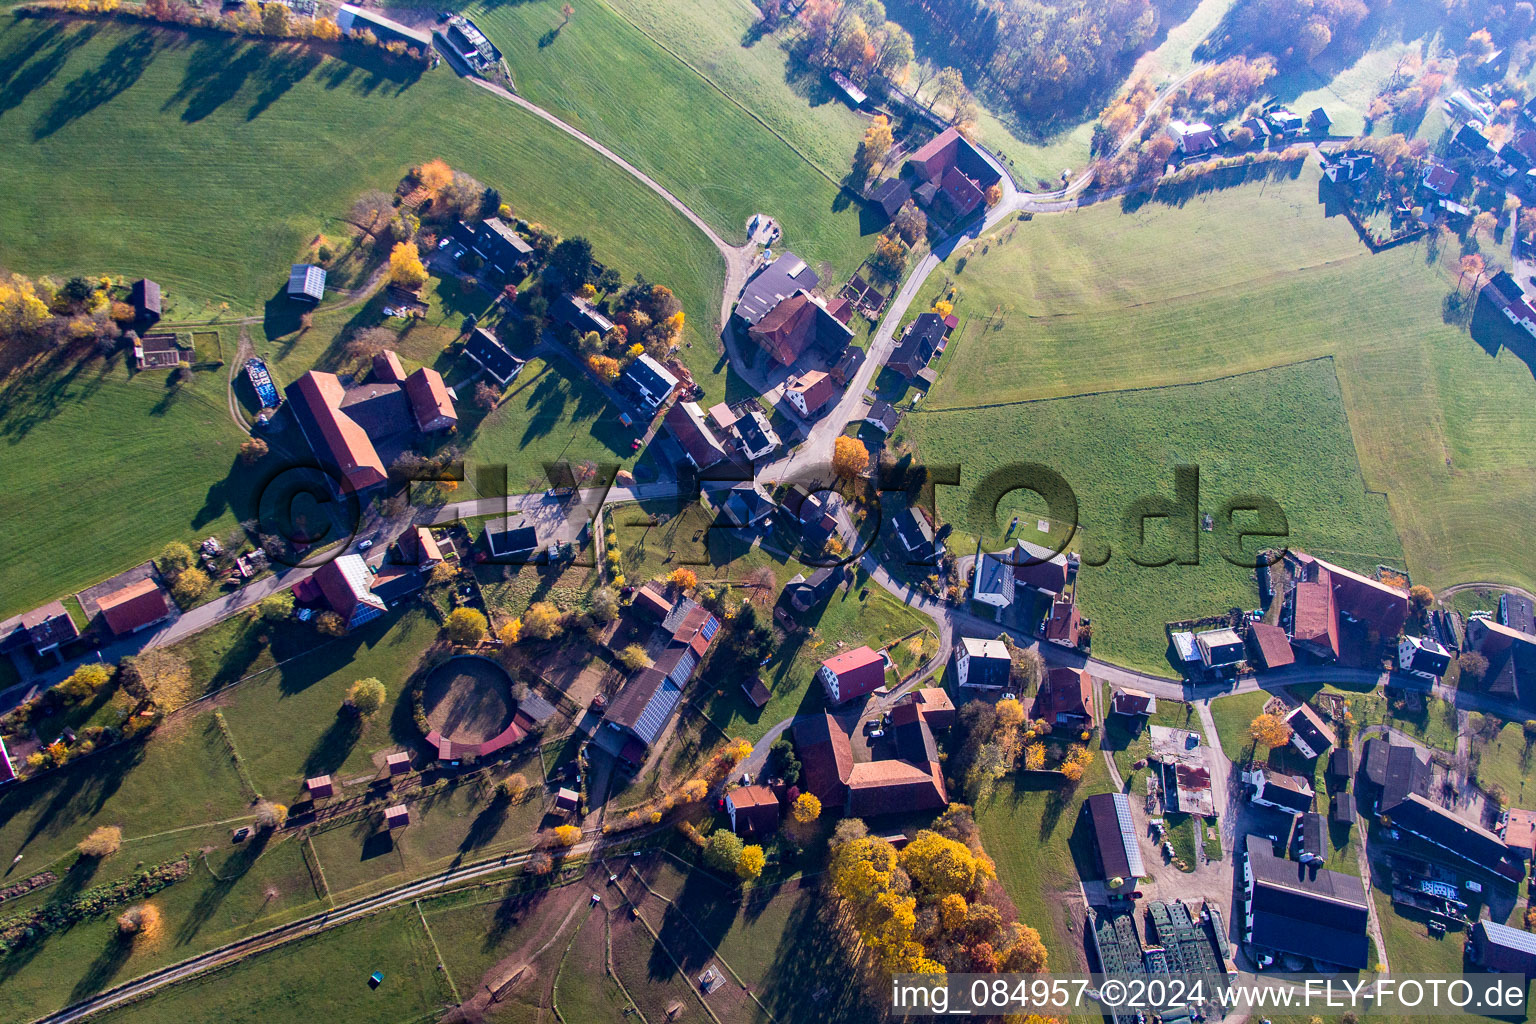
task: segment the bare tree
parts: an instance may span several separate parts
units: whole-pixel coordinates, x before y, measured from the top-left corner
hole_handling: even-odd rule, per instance
[[[370,236],[376,235],[379,230],[389,225],[394,215],[393,197],[379,190],[369,190],[361,195],[353,204],[348,217],[349,221]]]

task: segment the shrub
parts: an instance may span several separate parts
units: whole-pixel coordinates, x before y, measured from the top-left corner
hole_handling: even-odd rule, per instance
[[[546,600],[530,605],[522,619],[523,632],[531,638],[543,640],[552,639],[560,634],[563,629],[561,613],[556,605]]]
[[[581,839],[581,829],[574,825],[558,825],[554,830],[554,839],[561,847],[568,848],[573,846]]]
[[[734,873],[741,858],[744,848],[742,840],[729,830],[721,828],[712,833],[705,845],[704,859],[708,865],[723,873]]]
[[[257,613],[263,619],[270,622],[280,621],[289,617],[293,610],[295,602],[291,591],[285,590],[262,599],[256,606]]]
[[[120,849],[122,836],[121,828],[117,826],[101,826],[95,829],[78,844],[78,849],[81,855],[97,859],[103,859],[116,853]]]
[[[446,628],[450,639],[457,644],[467,646],[478,644],[485,636],[489,625],[484,614],[477,609],[461,607],[450,613],[447,620]]]
[[[118,933],[122,937],[140,943],[152,942],[158,937],[161,927],[161,914],[153,904],[145,903],[131,907],[117,918]]]
[[[652,660],[641,645],[632,643],[620,650],[617,655],[619,661],[628,669],[635,670],[652,665]]]
[[[314,620],[317,631],[324,635],[335,636],[340,636],[346,633],[346,624],[340,615],[332,611],[326,611],[317,615]]]
[[[377,713],[382,707],[386,698],[386,689],[378,679],[370,677],[356,681],[349,690],[345,703],[361,717],[367,718]]]
[[[259,830],[264,831],[272,831],[282,828],[287,822],[288,810],[286,806],[269,800],[260,800],[255,807],[256,823]]]
[[[208,576],[201,568],[192,567],[184,570],[175,577],[171,588],[173,596],[179,604],[185,605],[195,601],[204,595],[212,584]]]

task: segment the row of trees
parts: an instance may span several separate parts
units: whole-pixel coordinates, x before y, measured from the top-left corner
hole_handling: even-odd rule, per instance
[[[904,79],[914,56],[912,37],[903,27],[887,18],[884,5],[877,0],[808,0],[799,16],[805,31],[803,56],[816,65],[842,71],[860,82],[877,73],[898,84]],[[761,7],[770,27],[776,24],[783,11],[779,0],[764,0]]]
[[[116,297],[123,283],[108,277],[95,278],[76,276],[62,282],[46,276],[35,279],[0,269],[0,351],[21,358],[35,351],[79,341],[95,341],[102,354],[114,350],[125,336],[132,338],[131,326],[137,314],[134,307]]]
[[[892,973],[999,972],[1041,972],[1047,967],[1047,952],[1037,930],[1016,920],[1016,910],[996,880],[995,866],[981,847],[979,832],[968,807],[953,804],[930,828],[923,830],[899,852],[885,839],[869,835],[861,819],[848,819],[838,825],[833,838],[825,884],[837,902],[837,913],[857,938],[856,956],[868,956],[881,970]]]

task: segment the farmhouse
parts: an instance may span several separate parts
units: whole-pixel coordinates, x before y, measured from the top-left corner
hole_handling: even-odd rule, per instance
[[[1435,640],[1427,637],[1404,636],[1399,643],[1399,667],[1404,671],[1430,679],[1438,679],[1448,670],[1451,659],[1450,652]]]
[[[1219,670],[1233,667],[1243,662],[1246,658],[1246,647],[1243,641],[1233,629],[1217,629],[1195,634],[1194,640],[1202,665],[1208,670]]]
[[[970,213],[983,203],[987,190],[1001,182],[1002,175],[990,159],[963,136],[956,127],[949,127],[913,154],[907,165],[926,186],[933,186],[929,193],[941,198],[952,216],[961,217]]]
[[[1360,772],[1356,788],[1357,797],[1363,808],[1375,813],[1399,805],[1411,794],[1427,795],[1431,778],[1428,764],[1413,747],[1405,744],[1392,744],[1387,738],[1372,737],[1364,742],[1360,762]]]
[[[1442,198],[1450,196],[1459,182],[1460,174],[1444,164],[1432,160],[1426,163],[1421,178],[1421,188],[1425,191]]]
[[[794,610],[803,613],[824,601],[845,581],[847,574],[843,566],[827,566],[816,570],[809,578],[801,578],[799,574],[787,584],[781,596],[781,600],[787,601]]]
[[[805,352],[814,348],[830,359],[839,356],[854,336],[849,327],[830,313],[822,301],[806,291],[798,291],[781,301],[748,329],[748,337],[783,366],[790,366]]]
[[[1517,883],[1525,876],[1525,869],[1519,858],[1496,834],[1463,819],[1418,793],[1410,793],[1394,806],[1382,806],[1379,811],[1400,831],[1407,832],[1468,863],[1499,875]]]
[[[454,429],[457,424],[457,415],[450,393],[438,371],[429,367],[421,367],[404,379],[404,389],[410,403],[418,429],[425,434]]]
[[[1530,598],[1520,595],[1506,593],[1500,596],[1498,610],[1498,622],[1526,634],[1536,634],[1536,605]]]
[[[1399,636],[1408,617],[1409,603],[1406,589],[1380,582],[1323,561],[1291,552],[1286,561],[1300,581],[1287,596],[1282,621],[1289,617],[1293,644],[1314,656],[1354,667],[1365,667],[1380,657],[1382,642]]]
[[[949,803],[932,730],[946,728],[953,717],[953,705],[924,689],[913,700],[897,704],[891,711],[891,735],[894,757],[855,764],[848,735],[830,714],[803,717],[794,724],[794,742],[802,764],[806,788],[819,797],[825,808],[841,807],[848,816],[869,817],[892,813],[935,810]]]
[[[1292,729],[1291,744],[1304,758],[1313,759],[1319,757],[1338,742],[1333,730],[1310,705],[1302,703],[1289,713],[1285,720]]]
[[[1509,273],[1501,270],[1490,279],[1482,291],[1504,314],[1511,323],[1536,337],[1536,305]]]
[[[539,548],[539,541],[536,528],[532,525],[517,527],[512,526],[513,520],[509,517],[488,523],[484,532],[484,538],[491,554],[502,561],[523,562],[531,560]]]
[[[1264,836],[1248,835],[1242,847],[1244,892],[1241,932],[1244,941],[1267,953],[1296,955],[1343,968],[1360,969],[1368,966],[1370,943],[1368,935],[1369,904],[1363,883],[1356,877],[1284,859],[1275,854],[1271,843]]]
[[[882,400],[877,400],[868,409],[863,421],[881,432],[888,435],[899,424],[900,414],[892,405]],[[849,351],[862,351],[855,348]]]
[[[1144,718],[1156,712],[1156,699],[1153,694],[1140,690],[1126,687],[1114,690],[1111,702],[1110,713],[1130,718]]]
[[[319,371],[308,371],[286,389],[288,403],[311,449],[322,465],[338,477],[342,491],[360,494],[386,483],[387,477],[384,465],[366,430],[344,410],[349,395],[335,374]]]
[[[820,413],[823,407],[837,395],[839,389],[827,373],[822,371],[807,371],[786,381],[784,393],[786,399],[802,417],[810,418]]]
[[[52,653],[62,645],[79,637],[79,630],[63,604],[56,600],[48,604],[0,622],[0,656],[25,648],[39,657]]]
[[[327,562],[294,588],[295,596],[304,602],[320,602],[339,615],[349,630],[381,616],[388,609],[385,601],[373,592],[374,573],[360,554],[346,554]]]
[[[750,837],[770,836],[777,829],[779,821],[779,802],[772,789],[764,785],[750,785],[729,791],[725,797],[725,806],[732,830],[739,835]]]
[[[158,321],[162,314],[162,290],[157,282],[147,279],[139,279],[132,284],[130,291],[130,304],[134,306],[137,323],[148,325]]]
[[[1081,813],[1090,826],[1092,832],[1095,864],[1101,877],[1106,880],[1119,879],[1133,881],[1148,874],[1142,858],[1128,799],[1124,793],[1104,793],[1090,796],[1083,802]]]
[[[911,184],[899,176],[885,179],[868,192],[866,198],[875,205],[880,207],[888,219],[893,218],[900,209],[912,196]]]
[[[1190,123],[1179,120],[1170,120],[1166,127],[1166,134],[1174,140],[1180,153],[1189,156],[1198,155],[1218,148],[1220,144],[1216,131],[1211,125],[1203,122]]]
[[[1536,637],[1486,618],[1472,618],[1466,626],[1467,645],[1487,658],[1489,665],[1482,681],[1482,688],[1492,694],[1517,700],[1524,704],[1536,702]]]
[[[996,689],[1004,689],[1010,684],[1012,663],[1007,646],[1002,640],[962,637],[954,647],[955,677],[958,686]]]
[[[1289,638],[1281,627],[1263,622],[1253,622],[1249,629],[1249,644],[1252,654],[1250,661],[1266,669],[1274,669],[1294,664],[1295,658]]]
[[[919,315],[907,328],[900,343],[896,346],[885,365],[910,381],[915,380],[925,370],[947,334],[947,329],[942,318],[937,313],[928,312]]]
[[[653,664],[634,672],[608,707],[595,738],[599,746],[636,767],[666,730],[681,701],[684,690],[695,675],[721,625],[717,617],[687,597],[673,603],[668,602],[668,610],[646,647]]]
[[[465,354],[482,368],[499,383],[504,386],[517,376],[526,362],[515,356],[490,332],[484,328],[477,327],[471,332],[464,349]]]
[[[720,508],[722,516],[731,524],[740,528],[748,528],[764,520],[777,508],[756,480],[740,482],[731,488]]]
[[[321,267],[310,264],[293,264],[291,270],[287,290],[288,298],[309,303],[318,303],[323,300],[326,281],[326,271]]]
[[[1094,720],[1094,691],[1096,683],[1085,669],[1052,667],[1045,674],[1033,704],[1031,715],[1032,719],[1043,719],[1053,727],[1069,729],[1091,728]]]
[[[153,577],[147,576],[99,598],[97,603],[105,623],[113,634],[120,637],[129,635],[164,621],[173,615],[173,605],[164,587]]]
[[[680,401],[670,407],[664,417],[664,423],[682,450],[686,459],[696,470],[703,470],[725,459],[726,452],[709,427],[698,403]]]
[[[1350,184],[1365,180],[1375,168],[1375,155],[1368,153],[1349,153],[1336,155],[1326,165],[1324,173],[1331,182],[1342,184]]]
[[[733,313],[733,319],[741,328],[754,326],[783,301],[798,292],[812,292],[820,281],[817,275],[806,263],[792,252],[786,250],[756,273],[747,283]]]
[[[1267,119],[1273,134],[1282,136],[1299,132],[1304,128],[1304,120],[1300,115],[1285,109],[1278,109],[1267,114]]]
[[[482,259],[485,265],[502,276],[514,275],[535,258],[535,250],[510,226],[497,217],[489,217],[473,227],[462,221],[458,222],[456,233],[460,241],[467,244],[470,250]]]
[[[823,661],[816,677],[822,685],[829,703],[835,706],[868,694],[885,685],[887,662],[885,656],[865,645],[838,654]]]

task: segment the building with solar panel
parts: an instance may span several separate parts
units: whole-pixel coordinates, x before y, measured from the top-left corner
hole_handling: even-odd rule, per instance
[[[1480,966],[1489,971],[1523,974],[1527,976],[1536,975],[1536,935],[1525,931],[1484,919],[1478,921],[1471,934],[1471,955]]]
[[[1134,880],[1148,874],[1143,861],[1131,815],[1129,800],[1124,793],[1092,795],[1083,802],[1082,813],[1092,831],[1096,863],[1105,880],[1120,878],[1130,882],[1129,888],[1134,889]]]
[[[653,663],[634,672],[609,707],[595,738],[600,747],[637,768],[666,730],[676,712],[686,688],[695,675],[720,627],[718,618],[689,598],[680,598],[666,608],[660,624],[644,646]]]

